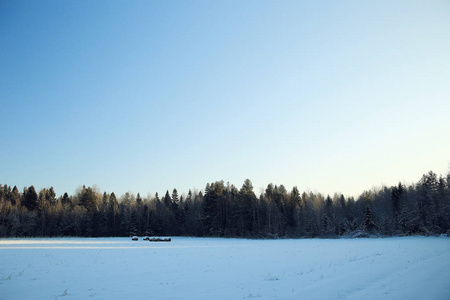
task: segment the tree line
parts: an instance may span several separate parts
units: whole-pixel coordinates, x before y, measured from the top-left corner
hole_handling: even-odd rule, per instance
[[[445,178],[430,171],[415,184],[407,186],[401,183],[394,186],[365,191],[355,199],[338,194],[324,196],[319,193],[301,192],[294,186],[290,192],[282,185],[269,184],[263,193],[257,197],[250,180],[246,179],[240,189],[231,184],[218,181],[206,184],[204,192],[190,191],[181,197],[176,188],[161,197],[156,193],[153,197],[142,198],[139,193],[135,195],[126,193],[118,198],[114,193],[99,192],[96,188],[84,186],[73,195],[63,194],[57,198],[53,188],[44,188],[37,192],[34,186],[25,187],[21,193],[16,186],[0,185],[0,237],[43,237],[66,236],[97,237],[115,237],[132,235],[265,238],[330,237],[365,235],[373,234],[382,236],[405,235],[434,235],[450,231],[450,172]]]

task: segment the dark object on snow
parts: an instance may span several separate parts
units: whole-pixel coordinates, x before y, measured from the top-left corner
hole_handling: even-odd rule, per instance
[[[147,236],[146,236],[142,239],[145,241],[147,241],[151,239]]]
[[[133,236],[132,239],[134,241],[138,241],[138,237],[137,236]]]
[[[159,238],[152,238],[148,240],[151,242],[171,242],[171,238],[163,238],[165,239]]]

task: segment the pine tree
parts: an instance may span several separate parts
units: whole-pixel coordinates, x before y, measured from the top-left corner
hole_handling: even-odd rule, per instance
[[[0,183],[0,205],[4,202],[5,198],[4,190],[2,185]]]
[[[87,187],[82,194],[80,200],[80,204],[85,207],[88,211],[96,211],[97,209],[97,196],[94,190],[90,187]]]
[[[48,189],[46,195],[46,199],[50,204],[54,204],[56,200],[56,194],[53,187],[50,187],[50,189]]]

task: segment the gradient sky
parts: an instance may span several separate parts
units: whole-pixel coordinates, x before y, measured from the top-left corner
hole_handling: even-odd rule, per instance
[[[81,185],[97,185],[101,191],[147,195],[177,188],[181,194],[193,188],[204,189],[206,183],[218,180],[228,181],[240,188],[246,178],[251,179],[257,194],[270,183],[332,195],[336,192],[355,196],[374,187],[416,182],[429,170],[445,175],[450,169],[450,1],[100,1],[44,1],[0,1],[0,183],[19,186],[54,187],[57,194],[72,193]]]

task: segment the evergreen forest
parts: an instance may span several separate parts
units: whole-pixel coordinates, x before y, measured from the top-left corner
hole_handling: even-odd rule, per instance
[[[319,193],[301,192],[294,186],[290,192],[282,185],[269,184],[262,195],[256,196],[251,181],[247,179],[240,188],[223,181],[208,183],[203,191],[190,191],[182,195],[175,189],[162,195],[157,194],[146,198],[128,193],[118,197],[115,193],[101,193],[94,187],[83,186],[73,195],[64,194],[58,197],[52,187],[37,191],[34,186],[26,187],[20,192],[16,186],[0,185],[0,237],[57,237],[62,236],[97,237],[121,237],[133,235],[165,236],[226,237],[261,238],[292,238],[377,236],[434,235],[450,232],[450,173],[444,177],[430,171],[414,184],[408,185],[402,184],[365,191],[356,198],[336,194],[325,196]]]

